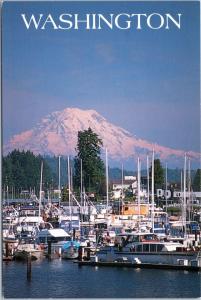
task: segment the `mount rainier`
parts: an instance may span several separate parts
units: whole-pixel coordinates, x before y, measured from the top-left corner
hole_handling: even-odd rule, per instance
[[[178,150],[156,144],[154,144],[143,139],[138,138],[122,128],[114,125],[106,120],[106,119],[94,110],[83,110],[76,108],[67,108],[61,111],[57,111],[50,114],[45,117],[33,128],[13,136],[8,143],[4,145],[3,150],[4,155],[10,152],[14,149],[25,150],[29,150],[36,154],[55,156],[62,155],[75,155],[76,151],[75,150],[77,142],[77,132],[90,128],[102,139],[104,147],[108,149],[109,160],[110,159],[117,161],[136,159],[138,155],[142,160],[146,160],[146,155],[152,153],[153,147],[157,157],[164,161],[168,161],[172,164],[177,164],[183,162],[185,152],[182,150]],[[198,161],[200,157],[199,153],[191,151],[187,153],[190,156],[192,160]]]

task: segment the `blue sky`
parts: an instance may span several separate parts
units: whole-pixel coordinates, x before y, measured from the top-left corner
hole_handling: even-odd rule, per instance
[[[85,109],[95,109],[111,122],[126,129],[137,136],[162,145],[180,149],[199,151],[199,129],[200,73],[199,66],[200,48],[199,2],[95,2],[58,2],[8,2],[3,5],[2,67],[3,105],[3,127],[4,141],[8,140],[12,135],[31,128],[44,116],[56,110],[61,110],[67,107],[77,107]],[[154,31],[149,29],[138,30],[115,30],[105,29],[101,31],[72,30],[62,31],[49,29],[45,30],[26,30],[21,18],[20,13],[35,14],[41,13],[46,14],[50,13],[55,17],[64,12],[84,14],[89,13],[119,13],[123,12],[132,13],[182,13],[182,23],[181,30],[172,28],[168,31],[163,29]]]

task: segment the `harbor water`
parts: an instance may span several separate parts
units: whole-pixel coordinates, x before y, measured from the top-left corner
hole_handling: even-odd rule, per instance
[[[175,270],[162,270],[142,269],[98,267],[84,266],[80,267],[71,261],[57,259],[49,261],[45,259],[32,262],[32,269],[31,280],[27,281],[27,267],[26,263],[13,261],[9,262],[3,262],[2,274],[3,276],[3,294],[4,298],[195,298],[200,297],[200,273],[196,272],[192,272]]]

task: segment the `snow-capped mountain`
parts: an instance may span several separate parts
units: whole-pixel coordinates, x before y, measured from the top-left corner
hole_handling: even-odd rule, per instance
[[[110,158],[117,161],[128,160],[139,155],[143,159],[154,149],[157,156],[163,160],[176,162],[182,160],[183,162],[184,152],[185,151],[173,149],[155,144],[142,139],[138,138],[122,128],[116,126],[109,122],[102,116],[94,110],[83,110],[76,108],[67,108],[63,110],[51,113],[41,120],[34,128],[14,136],[10,140],[4,147],[3,152],[6,154],[14,149],[25,150],[30,150],[36,154],[49,155],[74,155],[77,142],[77,135],[78,131],[82,131],[90,127],[102,139],[104,147],[108,149],[108,153]],[[189,150],[188,155],[194,160],[199,160],[200,154]]]

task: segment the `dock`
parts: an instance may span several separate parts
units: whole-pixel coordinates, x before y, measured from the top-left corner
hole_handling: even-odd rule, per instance
[[[73,262],[78,264],[78,266],[83,266],[102,267],[113,267],[128,268],[132,268],[151,269],[161,269],[178,270],[197,271],[201,271],[201,267],[197,266],[181,265],[160,264],[143,263],[127,262],[116,262],[90,261],[75,261]]]

